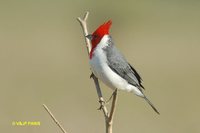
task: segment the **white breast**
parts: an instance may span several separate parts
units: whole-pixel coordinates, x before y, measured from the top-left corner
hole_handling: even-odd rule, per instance
[[[127,81],[122,78],[110,69],[110,68],[107,64],[107,60],[106,55],[103,50],[102,48],[104,48],[107,44],[108,37],[106,34],[102,39],[100,43],[98,44],[93,53],[92,59],[90,61],[91,69],[95,76],[97,77],[104,83],[112,89],[117,89],[130,91],[132,90],[130,86]]]

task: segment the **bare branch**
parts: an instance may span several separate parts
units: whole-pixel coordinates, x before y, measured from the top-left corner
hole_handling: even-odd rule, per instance
[[[117,97],[117,88],[113,94],[113,98],[111,108],[111,110],[109,114],[108,111],[105,105],[105,101],[104,101],[100,87],[98,80],[98,79],[93,73],[91,76],[91,79],[92,77],[96,88],[99,100],[100,106],[100,108],[103,112],[105,119],[106,129],[106,133],[112,133],[112,128],[114,115],[116,107]],[[86,44],[86,46],[88,54],[88,56],[91,50],[91,45],[90,41],[86,36],[88,35],[87,24],[87,20],[89,13],[90,12],[86,12],[82,20],[79,16],[77,19],[79,22],[82,28]],[[54,116],[49,109],[44,103],[43,105],[44,109],[46,110],[56,124],[61,130],[63,133],[67,133],[63,127],[59,122]]]
[[[117,91],[119,90],[116,89],[113,94],[113,98],[112,102],[111,109],[107,124],[108,124],[107,128],[108,132],[107,130],[108,133],[112,133],[113,120],[115,111],[116,109],[117,95]]]
[[[100,87],[98,80],[98,78],[93,74],[92,73],[91,78],[93,78],[93,79],[96,89],[99,100],[100,106],[100,108],[103,112],[105,119],[106,129],[106,133],[112,133],[112,131],[113,119],[116,106],[117,98],[117,89],[113,94],[113,99],[111,107],[111,110],[109,114],[108,111],[105,105],[105,101],[104,101]],[[79,22],[83,30],[83,33],[85,38],[86,46],[88,54],[88,56],[91,50],[91,44],[89,39],[85,37],[87,36],[85,35],[88,35],[87,24],[87,20],[89,13],[90,12],[86,12],[83,19],[82,20],[79,16],[77,19]]]
[[[87,25],[87,21],[86,23],[89,13],[90,12],[86,12],[83,19],[82,20],[79,16],[77,19],[79,22],[83,30],[83,32],[86,44],[88,54],[88,56],[91,50],[91,44],[89,39],[85,37],[88,35]]]
[[[44,103],[43,106],[45,110],[46,110],[56,124],[61,130],[63,133],[67,133],[63,127],[55,117],[50,110]]]
[[[117,97],[117,91],[118,93],[117,89],[116,89],[113,95],[113,99],[111,109],[109,118],[109,122],[112,122],[113,120],[114,115],[116,107]]]
[[[83,30],[83,33],[85,38],[86,46],[88,53],[89,56],[89,52],[91,51],[91,44],[90,40],[85,36],[88,35],[87,24],[87,20],[89,13],[90,12],[86,12],[83,19],[82,20],[79,16],[77,19],[79,22]],[[104,101],[100,87],[98,80],[98,78],[93,74],[92,73],[91,78],[93,78],[94,82],[97,92],[100,104],[101,104],[101,108],[103,111],[105,116],[108,117],[108,112],[105,106],[103,105]]]
[[[89,15],[89,12],[87,11],[84,16],[84,21],[86,22]]]

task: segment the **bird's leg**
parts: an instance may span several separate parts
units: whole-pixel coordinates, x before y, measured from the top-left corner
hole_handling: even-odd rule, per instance
[[[105,101],[102,99],[99,100],[100,106],[98,109],[99,110],[101,110],[104,105],[108,105],[112,98],[113,98],[114,94],[116,94],[117,88],[112,94],[109,99]]]
[[[110,97],[106,102],[106,104],[109,104],[110,101],[113,97],[115,93],[116,95],[117,90],[116,88],[115,90]]]

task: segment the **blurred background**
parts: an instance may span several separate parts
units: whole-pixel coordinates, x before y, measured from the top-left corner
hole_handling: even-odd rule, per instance
[[[55,125],[50,117],[45,111],[42,106],[43,102],[47,105],[69,133],[101,133],[105,131],[104,122],[104,118],[102,112],[98,111],[99,104],[93,82],[89,77],[91,73],[89,68],[88,59],[81,27],[75,18],[82,17],[86,11],[90,12],[88,23],[89,32],[92,32],[101,24],[112,18],[113,24],[110,32],[117,46],[132,65],[136,68],[143,78],[143,84],[146,88],[145,93],[159,110],[162,115],[157,115],[145,101],[129,93],[123,92],[119,93],[117,109],[114,120],[114,133],[189,133],[200,133],[200,111],[199,97],[200,89],[200,58],[200,1],[194,0],[155,0],[151,1],[147,0],[108,1],[104,0],[99,1],[85,0],[55,0],[20,0],[16,1],[12,0],[0,0],[0,103],[1,107],[0,116],[0,132],[31,133],[49,132],[50,133],[60,132],[60,129]],[[41,121],[41,126],[12,126],[12,121]],[[108,99],[113,92],[101,83],[104,99]]]

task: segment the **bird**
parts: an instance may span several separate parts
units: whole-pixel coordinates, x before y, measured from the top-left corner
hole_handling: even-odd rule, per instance
[[[123,55],[116,47],[110,34],[109,33],[110,28],[112,24],[112,20],[109,20],[101,25],[91,34],[86,35],[86,36],[91,42],[91,50],[89,53],[89,62],[92,73],[101,81],[106,85],[113,90],[120,90],[129,92],[134,94],[144,99],[152,108],[157,114],[161,114],[159,112],[146,96],[143,91],[144,90],[144,86],[142,84],[142,79],[138,72],[136,71],[134,67],[130,65]]]

